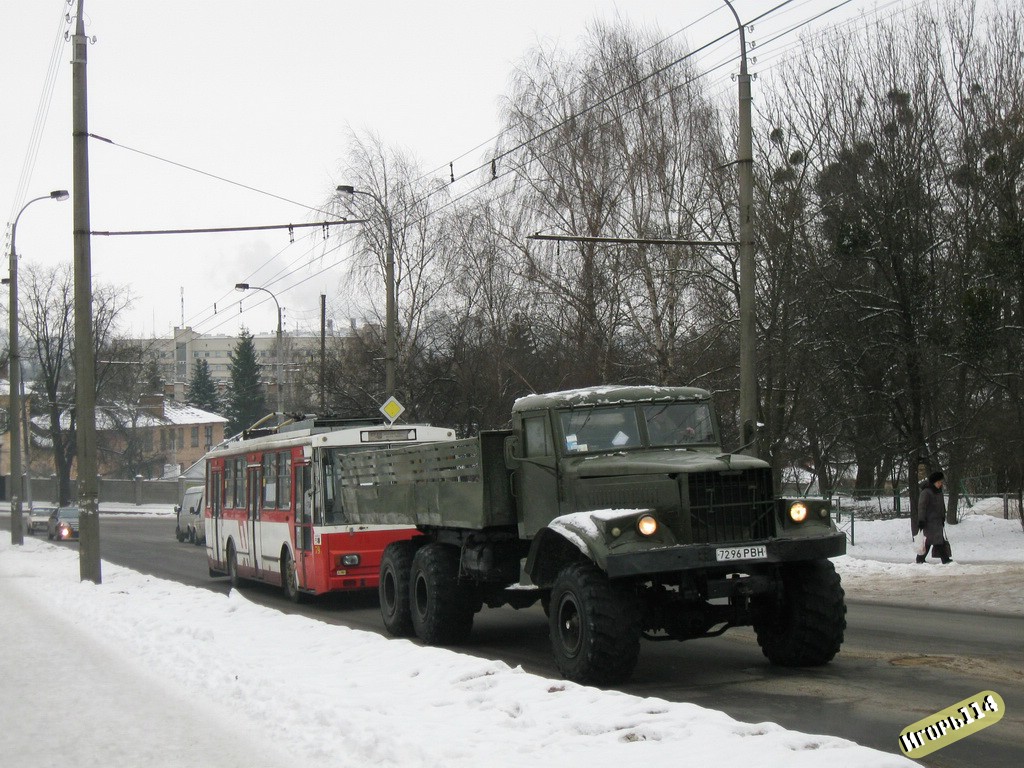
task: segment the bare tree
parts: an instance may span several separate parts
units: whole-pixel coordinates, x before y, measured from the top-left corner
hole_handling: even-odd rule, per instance
[[[41,404],[58,481],[59,502],[68,504],[71,499],[71,472],[76,450],[74,403],[75,396],[74,355],[74,290],[73,271],[66,265],[48,268],[23,264],[22,327],[29,336],[38,368],[35,390],[46,398]],[[100,351],[112,345],[117,319],[132,301],[129,291],[93,283],[93,307],[95,358],[99,362],[105,359]],[[98,362],[96,379],[98,390],[113,376],[114,364]],[[99,393],[96,400],[103,401]]]

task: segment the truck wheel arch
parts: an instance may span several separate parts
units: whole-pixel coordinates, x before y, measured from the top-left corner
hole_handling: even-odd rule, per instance
[[[525,569],[531,580],[538,587],[548,587],[552,586],[560,571],[569,563],[581,561],[595,562],[595,558],[584,540],[575,536],[571,539],[563,532],[548,527],[540,530],[533,539],[527,559]]]

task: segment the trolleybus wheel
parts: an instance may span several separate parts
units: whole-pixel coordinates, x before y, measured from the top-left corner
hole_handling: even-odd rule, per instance
[[[282,586],[284,593],[288,599],[295,603],[301,602],[303,596],[298,585],[296,564],[287,549],[282,550],[281,562]]]
[[[239,588],[241,580],[238,573],[237,557],[233,543],[229,542],[228,547],[227,560],[228,574],[232,588]]]

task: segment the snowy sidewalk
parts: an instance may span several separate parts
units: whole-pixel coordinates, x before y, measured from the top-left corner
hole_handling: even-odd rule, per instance
[[[0,589],[3,623],[0,627],[0,646],[6,661],[0,663],[3,681],[0,691],[0,732],[5,766],[75,766],[86,768],[205,765],[230,766],[285,766],[294,764],[267,744],[256,746],[251,728],[233,725],[207,701],[184,695],[180,689],[162,682],[115,647],[103,644],[67,618],[48,608],[31,592],[40,580],[11,574],[3,568]],[[9,664],[9,651],[19,649],[20,663]]]

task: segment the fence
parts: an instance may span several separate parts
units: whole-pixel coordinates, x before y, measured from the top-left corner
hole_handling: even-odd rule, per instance
[[[855,545],[855,529],[857,520],[884,520],[902,518],[909,519],[910,511],[909,491],[894,492],[890,489],[869,489],[854,491],[839,489],[832,493],[833,516],[838,527],[846,533],[851,545]],[[1020,520],[1023,530],[1024,526],[1019,500],[1015,495],[984,492],[984,483],[964,481],[961,486],[957,510],[958,520],[966,514],[985,514],[1006,519]]]
[[[132,480],[117,480],[100,477],[98,481],[98,498],[100,502],[141,505],[146,504],[179,504],[186,487],[201,484],[201,480],[180,478],[169,480],[148,480],[138,477]],[[35,501],[46,501],[56,503],[58,499],[58,483],[55,475],[48,478],[32,478],[31,483],[31,498]],[[3,500],[9,501],[10,477],[2,477]],[[77,481],[71,480],[71,499],[77,498]],[[23,490],[23,501],[29,497],[29,491],[26,486]]]

